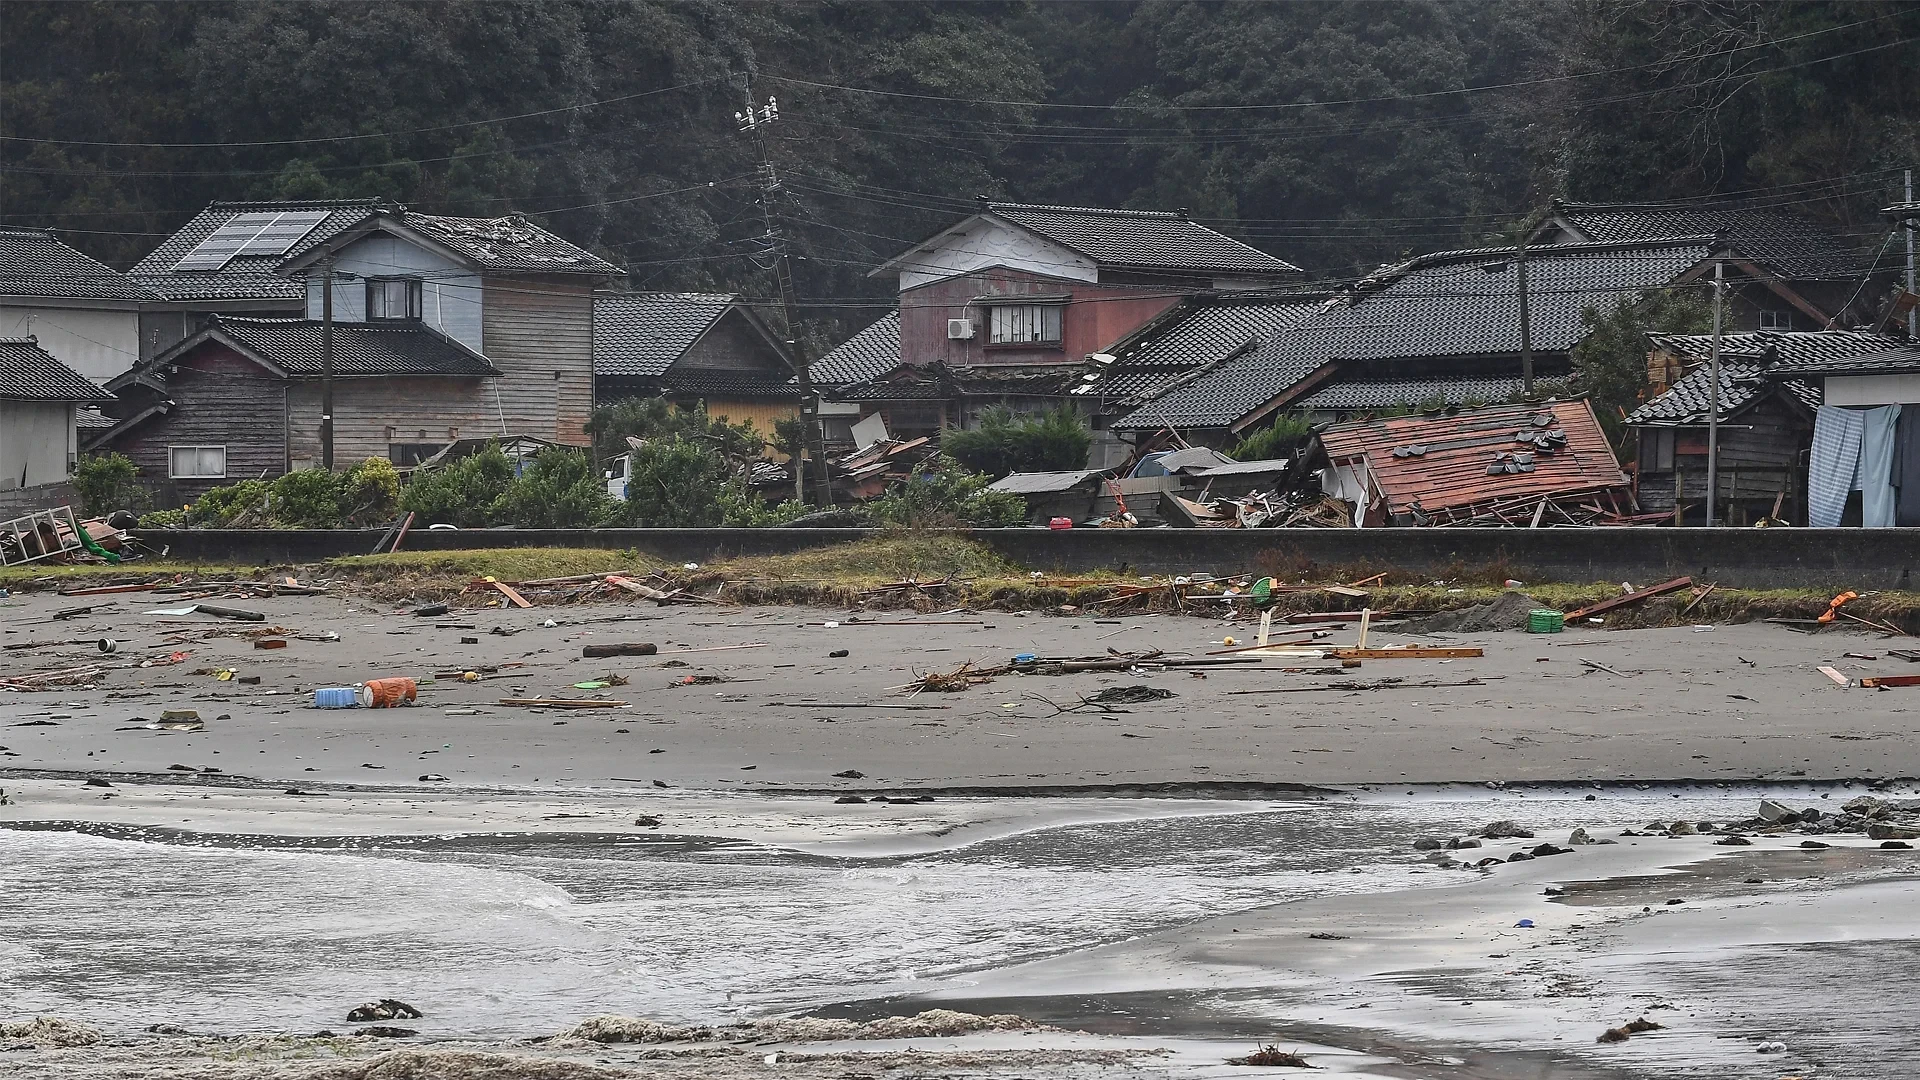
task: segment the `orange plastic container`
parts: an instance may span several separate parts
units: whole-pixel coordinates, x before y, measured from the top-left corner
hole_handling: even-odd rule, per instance
[[[362,706],[368,708],[385,708],[411,704],[417,699],[417,683],[413,678],[395,677],[368,681],[357,686],[357,695]]]

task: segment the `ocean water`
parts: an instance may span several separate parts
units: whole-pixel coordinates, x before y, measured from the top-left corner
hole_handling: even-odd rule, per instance
[[[1201,918],[1297,898],[1445,883],[1459,873],[1431,869],[1408,847],[1412,837],[1460,832],[1496,817],[1515,817],[1543,830],[1600,822],[1644,824],[1648,799],[1588,801],[1574,793],[1560,798],[1480,796],[1404,802],[1316,802],[1239,815],[1143,819],[1043,829],[933,853],[856,859],[699,838],[561,837],[334,838],[323,842],[146,831],[0,830],[0,996],[10,1014],[55,1013],[122,1031],[160,1022],[219,1032],[339,1029],[350,1006],[394,996],[425,1010],[424,1034],[515,1037],[559,1030],[590,1014],[616,1012],[684,1022],[715,1022],[925,987],[940,977],[1100,944]],[[1659,803],[1663,816],[1724,819],[1751,812],[1751,799],[1708,792]]]

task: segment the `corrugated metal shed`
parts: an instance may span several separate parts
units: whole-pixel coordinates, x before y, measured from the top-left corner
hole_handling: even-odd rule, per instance
[[[1363,465],[1368,493],[1384,497],[1388,515],[1430,514],[1494,501],[1541,495],[1560,497],[1627,487],[1628,482],[1587,400],[1583,399],[1536,405],[1504,405],[1434,417],[1411,416],[1334,425],[1316,436],[1334,466]],[[1565,433],[1563,447],[1540,447],[1531,440],[1556,432]],[[1530,471],[1489,473],[1490,466],[1517,461],[1531,465]]]
[[[1048,494],[1068,491],[1101,477],[1103,473],[1093,470],[1079,470],[1075,471],[1013,473],[992,483],[986,490],[1024,494]]]

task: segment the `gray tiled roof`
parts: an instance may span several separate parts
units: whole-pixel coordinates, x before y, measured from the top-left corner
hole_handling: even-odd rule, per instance
[[[593,296],[593,351],[595,376],[638,378],[659,377],[693,345],[738,301],[735,293],[602,293]]]
[[[1474,249],[1427,255],[1369,277],[1352,302],[1311,314],[1254,350],[1170,390],[1113,423],[1116,429],[1228,426],[1277,397],[1329,362],[1515,356],[1519,350],[1518,297],[1512,249]],[[1563,354],[1587,334],[1581,312],[1590,307],[1605,308],[1648,289],[1664,286],[1708,255],[1707,241],[1617,245],[1585,244],[1530,247],[1528,257],[1532,348],[1539,354]]]
[[[484,357],[435,332],[416,326],[395,327],[335,322],[332,333],[335,374],[344,377],[395,375],[488,376],[500,374]],[[251,318],[220,316],[211,321],[218,329],[294,377],[315,376],[322,372],[321,323],[315,320]]]
[[[1864,268],[1859,257],[1845,241],[1809,221],[1777,210],[1729,206],[1600,204],[1562,204],[1558,213],[1593,241],[1608,242],[1723,234],[1733,249],[1789,279],[1848,280],[1857,278]]]
[[[0,338],[0,398],[79,403],[111,399],[95,383],[74,371],[40,347],[32,337],[20,338]]]
[[[157,297],[118,272],[62,242],[49,231],[0,226],[0,296],[129,301],[151,300]]]
[[[1801,366],[1847,359],[1865,354],[1883,351],[1900,343],[1900,339],[1864,331],[1758,331],[1722,334],[1722,358],[1731,355],[1750,357],[1774,356],[1783,364]],[[1695,362],[1705,362],[1711,358],[1713,338],[1712,334],[1659,334],[1648,337],[1654,346]]]
[[[1339,380],[1324,384],[1293,404],[1291,408],[1326,411],[1384,409],[1402,406],[1418,406],[1440,398],[1450,405],[1503,403],[1523,387],[1523,379],[1517,375],[1459,375],[1428,378]]]
[[[705,369],[671,371],[659,379],[660,392],[667,395],[688,395],[706,397],[722,397],[796,399],[800,397],[797,382],[791,377],[784,379],[771,377],[755,372]]]
[[[1251,297],[1236,295],[1190,299],[1115,348],[1116,361],[1103,369],[1090,368],[1101,376],[1086,392],[1110,402],[1142,399],[1203,365],[1219,361],[1251,343],[1292,327],[1324,305],[1326,296],[1275,296]]]
[[[129,277],[170,300],[275,300],[297,305],[305,296],[305,283],[275,272],[284,259],[295,257],[371,216],[384,203],[372,199],[271,202],[213,202],[144,258],[129,273]],[[284,256],[237,256],[218,271],[174,271],[174,266],[229,220],[243,212],[325,210],[331,213]]]
[[[1765,380],[1774,380],[1810,408],[1820,406],[1823,392],[1817,381],[1793,377],[1799,374],[1837,373],[1856,368],[1861,371],[1886,371],[1888,351],[1899,351],[1899,339],[1861,331],[1776,332],[1762,331],[1722,335],[1721,420],[1725,420],[1751,404],[1765,389]],[[1626,423],[1637,425],[1706,422],[1710,412],[1711,372],[1705,367],[1696,367],[1665,392],[1631,412]],[[1713,337],[1709,334],[1649,336],[1654,346],[1702,365],[1710,360]],[[1912,351],[1913,361],[1920,364],[1920,348]]]
[[[1809,362],[1791,366],[1782,365],[1768,371],[1771,376],[1779,369],[1820,376],[1866,374],[1907,374],[1920,373],[1920,344],[1902,343],[1877,351],[1844,358]]]
[[[266,202],[213,202],[134,267],[130,278],[175,301],[272,300],[298,304],[306,294],[303,280],[281,272],[281,267],[381,213],[484,269],[511,273],[617,275],[620,270],[547,230],[518,217],[468,218],[415,213],[381,199]],[[175,271],[175,265],[236,215],[253,212],[327,210],[329,215],[282,255],[235,256],[217,271]]]
[[[816,388],[836,389],[871,379],[890,371],[901,364],[900,318],[898,311],[892,311],[815,361],[809,368],[809,379]]]
[[[1298,272],[1299,268],[1176,213],[990,202],[988,211],[1089,257],[1097,263],[1110,266],[1268,274]]]
[[[447,246],[482,268],[498,271],[544,274],[581,274],[593,276],[618,276],[621,272],[617,267],[518,215],[489,218],[452,217],[403,211],[400,216],[400,223]]]
[[[1625,420],[1628,425],[1664,426],[1707,422],[1711,411],[1711,369],[1701,366],[1688,373],[1665,392],[1637,408]],[[1771,387],[1762,375],[1766,365],[1745,359],[1727,359],[1723,356],[1721,367],[1720,420],[1724,422],[1758,400]],[[1779,383],[1780,387],[1810,408],[1817,408],[1822,402],[1821,388],[1816,384],[1796,379],[1786,379]]]

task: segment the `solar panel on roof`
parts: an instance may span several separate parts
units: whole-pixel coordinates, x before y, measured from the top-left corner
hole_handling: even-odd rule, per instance
[[[219,227],[176,264],[174,269],[218,271],[234,258],[241,255],[262,256],[281,256],[327,217],[328,210],[309,211],[251,212],[237,214]]]

